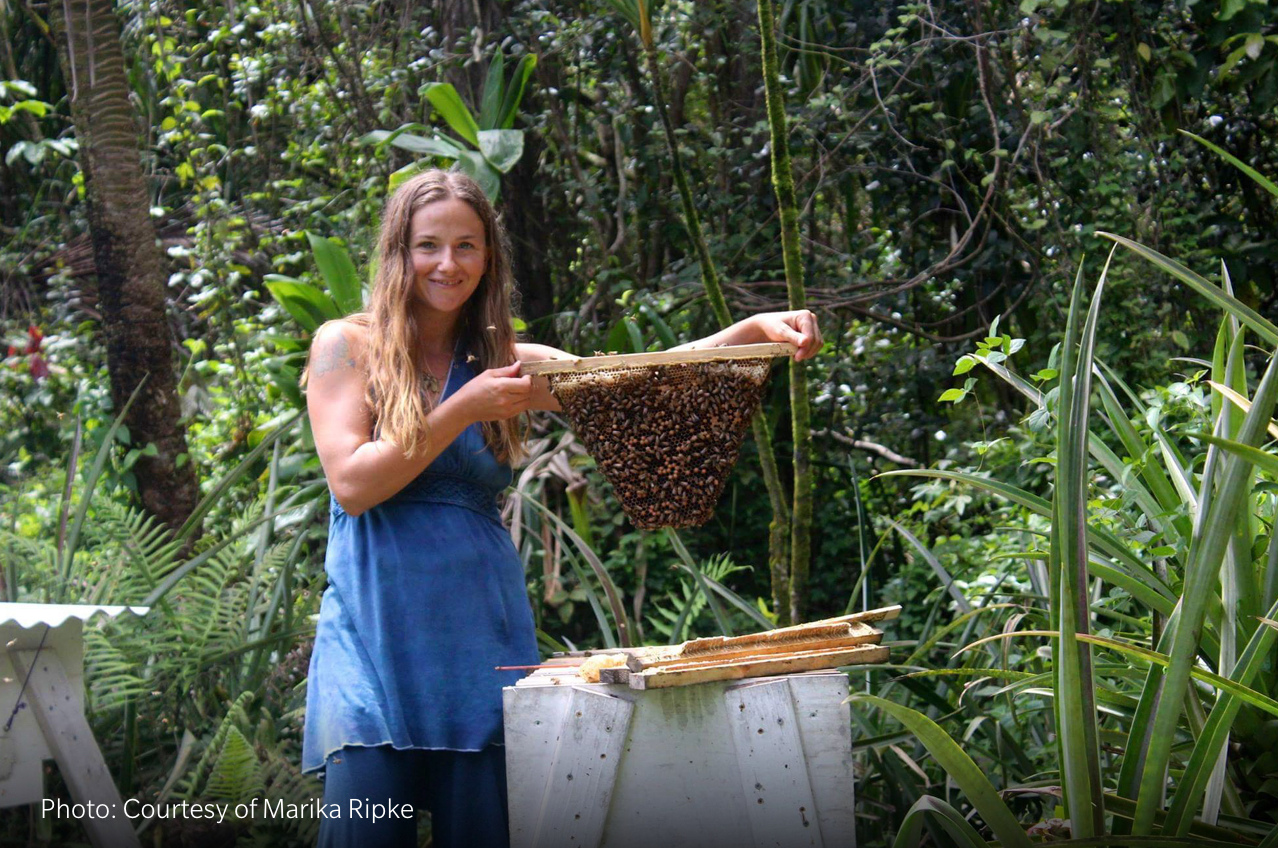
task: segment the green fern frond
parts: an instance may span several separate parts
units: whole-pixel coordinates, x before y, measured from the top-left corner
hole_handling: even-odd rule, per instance
[[[237,721],[247,725],[248,721],[245,709],[255,693],[248,690],[239,696],[231,706],[203,753],[196,767],[184,781],[183,789],[179,796],[188,800],[194,800],[202,787],[205,774],[219,755],[232,729],[236,729]]]
[[[128,698],[146,695],[150,688],[148,681],[137,672],[145,667],[126,651],[126,643],[108,638],[100,628],[90,627],[84,630],[85,654],[85,673],[92,705],[98,710],[107,710],[121,707]]]
[[[646,622],[652,631],[660,634],[669,642],[682,641],[692,631],[694,623],[706,606],[706,600],[693,577],[684,575],[681,579],[678,590],[667,592],[664,599],[668,607],[659,602],[653,603]],[[701,570],[704,575],[721,584],[728,575],[739,571],[750,570],[748,566],[736,565],[728,554],[716,554],[701,564]],[[675,633],[676,625],[680,632]],[[679,625],[681,617],[684,623]]]
[[[322,785],[314,776],[302,774],[297,764],[297,757],[293,754],[269,749],[264,751],[261,759],[264,796],[273,802],[302,807],[322,797]],[[318,836],[319,819],[303,816],[292,819],[283,819],[274,823],[284,830],[295,834],[303,844],[313,844]]]
[[[10,562],[17,564],[17,573],[21,575],[22,585],[33,598],[42,598],[46,590],[54,588],[53,583],[58,579],[57,554],[55,543],[27,537],[7,529],[0,529],[0,567],[7,568]]]
[[[230,725],[204,789],[203,796],[238,803],[260,796],[262,791],[261,768],[252,745],[237,726]]]

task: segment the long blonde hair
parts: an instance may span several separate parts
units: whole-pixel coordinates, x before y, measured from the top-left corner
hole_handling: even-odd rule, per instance
[[[486,267],[478,287],[464,306],[458,331],[458,350],[453,354],[467,357],[476,372],[508,365],[514,361],[516,336],[513,324],[515,294],[508,237],[488,198],[475,181],[461,172],[433,169],[421,173],[404,182],[388,200],[384,209],[378,245],[376,275],[367,311],[350,316],[351,321],[368,329],[365,351],[367,374],[366,400],[382,437],[389,439],[411,457],[426,450],[431,438],[425,416],[437,401],[424,399],[418,352],[420,335],[411,306],[415,293],[415,276],[411,253],[411,219],[425,205],[452,197],[463,201],[473,209],[484,225]],[[523,457],[523,416],[495,422],[483,422],[482,428],[486,443],[500,462],[514,463]]]

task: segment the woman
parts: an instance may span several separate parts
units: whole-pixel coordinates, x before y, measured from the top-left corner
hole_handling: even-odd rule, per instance
[[[537,663],[539,659],[521,561],[499,518],[496,502],[522,452],[519,415],[533,409],[559,409],[544,381],[519,376],[520,362],[568,355],[553,348],[516,342],[512,324],[510,259],[504,230],[479,186],[461,173],[432,170],[405,182],[386,204],[379,243],[377,276],[367,312],[322,326],[313,342],[307,383],[309,419],[333,500],[326,568],[330,584],[323,597],[308,682],[303,770],[325,772],[324,805],[337,804],[341,816],[322,821],[319,843],[326,846],[415,845],[414,818],[367,819],[351,801],[430,809],[435,846],[486,846],[507,844],[501,689],[521,676],[494,667]],[[798,359],[813,356],[822,344],[814,316],[805,311],[750,318],[689,347],[777,340],[799,345]]]

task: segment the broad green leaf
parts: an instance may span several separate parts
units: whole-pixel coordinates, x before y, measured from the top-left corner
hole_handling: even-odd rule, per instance
[[[645,351],[646,347],[642,334],[636,322],[630,318],[626,318],[623,325],[628,335],[631,349],[636,353]]]
[[[673,332],[663,318],[648,303],[641,303],[638,307],[639,314],[645,318],[655,333],[663,348],[668,349],[676,347],[678,343]]]
[[[314,333],[324,322],[342,317],[342,313],[329,295],[313,285],[277,278],[273,275],[266,275],[266,285],[269,292],[308,333]]]
[[[500,175],[487,161],[481,154],[475,151],[460,151],[457,160],[457,167],[477,182],[491,202],[495,202],[498,196],[500,188]]]
[[[605,341],[605,348],[606,352],[631,353],[639,352],[643,349],[634,347],[628,325],[633,325],[629,318],[623,317],[612,327]]]
[[[446,137],[436,135],[433,127],[419,123],[406,123],[394,131],[376,130],[368,133],[361,137],[358,143],[363,145],[374,144],[379,151],[389,144],[419,155],[436,156],[455,159],[460,151],[466,149]],[[430,138],[416,134],[417,131],[431,133]]]
[[[394,171],[388,178],[388,190],[392,194],[405,182],[420,173],[435,166],[431,160],[419,160]]]
[[[479,126],[453,86],[448,83],[427,83],[420,88],[419,93],[425,96],[435,109],[455,132],[473,146],[478,147]]]
[[[1029,848],[1032,844],[1018,820],[1001,798],[981,769],[971,758],[936,722],[919,712],[891,701],[870,695],[858,694],[849,698],[855,703],[866,703],[879,708],[898,720],[917,737],[960,789],[1004,848]]]
[[[495,129],[491,130],[481,130],[478,134],[479,149],[488,163],[502,173],[510,171],[522,156],[524,145],[524,134],[522,130],[504,129]]]
[[[533,54],[527,54],[521,58],[506,89],[495,123],[484,128],[503,129],[512,129],[518,111],[518,107],[525,92],[527,83],[537,63],[537,57]]]
[[[344,316],[359,311],[363,308],[363,302],[360,278],[346,249],[327,239],[308,232],[307,236],[317,264],[326,283],[330,294]]]
[[[495,51],[485,77],[480,113],[477,124],[483,129],[490,129],[497,128],[504,81],[504,56],[500,46]]]

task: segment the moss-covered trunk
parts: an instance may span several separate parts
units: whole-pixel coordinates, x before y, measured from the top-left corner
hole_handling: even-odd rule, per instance
[[[732,323],[732,317],[722,290],[717,270],[702,232],[693,196],[682,165],[673,128],[668,114],[663,80],[660,73],[656,50],[649,32],[646,36],[641,33],[648,68],[653,81],[654,99],[663,126],[672,164],[672,170],[683,207],[685,224],[698,256],[704,286],[712,308],[720,325],[726,327]],[[752,420],[752,430],[759,453],[762,471],[772,511],[769,538],[769,563],[774,607],[780,625],[790,624],[793,607],[787,539],[790,516],[765,417],[761,411],[757,411]]]
[[[790,309],[803,309],[806,305],[798,224],[799,218],[788,145],[788,131],[784,100],[780,84],[775,36],[775,18],[771,0],[757,0],[767,109],[771,146],[772,180],[779,208],[785,273]],[[794,453],[794,483],[790,546],[790,596],[792,621],[802,621],[805,613],[807,581],[810,563],[813,502],[810,460],[811,446],[810,411],[806,375],[803,366],[790,360],[790,390]]]

